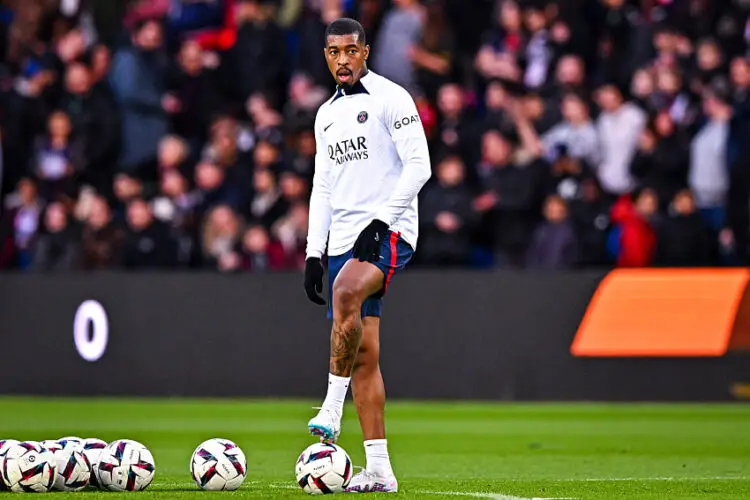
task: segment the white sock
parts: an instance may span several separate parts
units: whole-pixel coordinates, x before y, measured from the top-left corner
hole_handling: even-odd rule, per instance
[[[343,408],[350,383],[351,377],[343,377],[334,375],[329,373],[329,378],[327,394],[322,406],[324,408],[336,412],[339,416],[343,415]]]
[[[387,448],[387,439],[376,439],[364,441],[364,445],[366,457],[366,470],[371,473],[379,477],[389,477],[393,476],[393,472]]]

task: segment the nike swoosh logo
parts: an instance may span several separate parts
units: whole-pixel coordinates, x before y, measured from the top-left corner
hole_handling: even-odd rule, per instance
[[[324,128],[324,132],[325,132],[335,123],[332,123],[328,125]]]

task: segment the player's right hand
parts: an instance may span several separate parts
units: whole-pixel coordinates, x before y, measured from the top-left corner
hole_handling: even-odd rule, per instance
[[[323,289],[323,282],[324,270],[320,259],[318,258],[312,257],[307,259],[305,263],[304,284],[305,291],[310,301],[319,305],[325,305],[326,301],[319,295]]]

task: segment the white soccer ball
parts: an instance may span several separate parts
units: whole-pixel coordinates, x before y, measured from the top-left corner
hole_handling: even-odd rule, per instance
[[[2,474],[3,479],[10,490],[14,492],[48,492],[52,487],[56,473],[56,464],[54,456],[51,452],[41,447],[40,443],[32,442],[21,442],[8,448],[3,464]]]
[[[239,488],[245,479],[247,470],[246,458],[242,450],[232,441],[226,439],[212,438],[199,445],[194,452],[191,459],[190,469],[193,478],[199,488],[210,491],[229,490],[235,490]]]
[[[339,493],[343,492],[348,485],[352,477],[352,462],[344,449],[334,444],[316,443],[304,450],[297,461],[295,471],[298,484],[306,493],[313,495]]]
[[[89,483],[91,475],[91,466],[87,457],[80,451],[70,448],[58,450],[54,455],[57,466],[57,471],[52,489],[59,491],[78,491],[86,487]]]
[[[88,438],[83,440],[82,445],[82,452],[86,457],[91,465],[92,473],[90,476],[89,486],[94,487],[98,487],[98,482],[94,471],[97,464],[98,464],[100,455],[103,449],[107,447],[107,442],[97,438]]]
[[[0,442],[0,491],[3,491],[9,489],[5,483],[2,472],[4,463],[4,459],[7,452],[10,447],[14,445],[19,443],[19,441],[11,439],[2,439]]]
[[[111,442],[100,454],[98,463],[94,470],[100,488],[112,491],[139,491],[148,487],[154,478],[155,468],[155,463],[151,452],[142,444],[131,440],[124,439]]]
[[[79,437],[73,436],[67,436],[57,440],[60,445],[65,449],[75,449],[80,451],[82,447],[83,439]]]

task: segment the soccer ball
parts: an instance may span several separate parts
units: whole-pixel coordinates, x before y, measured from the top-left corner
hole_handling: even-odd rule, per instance
[[[64,437],[57,440],[64,450],[70,448],[80,451],[82,447],[83,439],[73,436],[67,436],[69,437]]]
[[[51,452],[41,447],[40,443],[30,442],[23,442],[10,446],[4,458],[2,473],[3,479],[10,490],[14,492],[48,492],[53,485],[56,473],[56,464],[54,456]]]
[[[58,450],[54,455],[57,466],[57,471],[53,486],[54,489],[60,491],[77,491],[82,489],[89,484],[91,473],[91,466],[88,459],[82,452],[71,448]]]
[[[316,443],[304,450],[298,459],[296,465],[296,478],[299,485],[306,493],[314,495],[321,494],[341,493],[348,486],[352,476],[352,462],[344,449],[334,444]]]
[[[154,478],[155,464],[152,454],[143,444],[131,440],[123,439],[114,441],[101,451],[98,463],[94,469],[97,476],[97,481],[100,488],[112,491],[139,491],[147,488]]]
[[[246,458],[243,452],[234,442],[224,439],[214,438],[204,442],[197,447],[192,456],[190,468],[192,476],[198,487],[204,490],[214,491],[223,490],[236,490],[241,486],[246,476]]]
[[[98,484],[94,470],[99,461],[99,458],[103,449],[107,446],[106,442],[97,438],[88,438],[82,441],[82,453],[85,455],[89,462],[92,470],[90,477],[89,485],[93,487],[98,487]]]
[[[20,443],[16,440],[8,439],[6,440],[0,440],[0,491],[8,490],[8,488],[4,481],[2,473],[4,460],[5,455],[10,447],[14,445]]]

